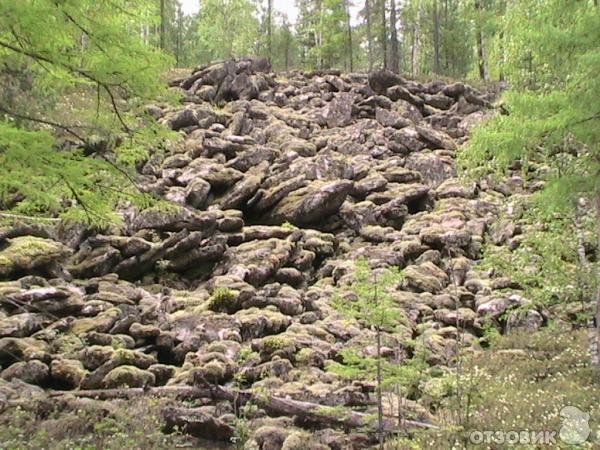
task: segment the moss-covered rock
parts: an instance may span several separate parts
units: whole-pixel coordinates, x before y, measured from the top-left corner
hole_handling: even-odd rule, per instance
[[[137,323],[133,323],[129,329],[129,334],[133,337],[137,339],[150,339],[158,337],[160,334],[160,330],[157,326],[153,325],[148,325]]]
[[[26,313],[21,314],[17,314],[4,318],[0,318],[0,337],[27,337],[46,326],[51,322],[44,314]]]
[[[276,334],[285,330],[291,324],[291,318],[269,308],[261,309],[255,307],[239,311],[234,316],[241,321],[241,331],[243,339],[249,339],[261,337],[268,335]]]
[[[84,369],[83,364],[79,361],[71,359],[54,359],[50,366],[50,376],[53,382],[54,383],[67,388],[77,388],[88,372]]]
[[[289,433],[289,431],[284,428],[272,426],[263,426],[256,430],[253,437],[261,450],[276,450],[281,448]]]
[[[155,375],[155,382],[157,386],[160,386],[166,384],[168,380],[172,378],[176,374],[177,368],[173,366],[162,364],[152,364],[148,369],[148,371]]]
[[[190,370],[190,376],[194,382],[198,384],[213,383],[221,384],[227,381],[231,380],[238,367],[237,363],[232,359],[222,353],[216,352],[210,352],[208,353],[188,353],[182,368],[185,370]]]
[[[45,342],[32,338],[18,338],[9,337],[0,339],[0,365],[5,367],[14,362],[21,360],[30,360],[34,359],[47,360],[49,356],[48,353],[48,346]]]
[[[277,351],[284,350],[288,348],[295,349],[295,345],[292,339],[286,336],[277,335],[275,336],[267,336],[257,343],[257,349],[261,350],[268,354],[271,354]]]
[[[120,366],[110,371],[104,378],[103,383],[106,388],[129,387],[140,387],[155,385],[155,376],[151,371],[140,369],[134,366],[124,365],[125,366]]]
[[[146,369],[152,365],[158,363],[155,357],[141,352],[141,351],[126,349],[117,349],[111,359],[116,362],[122,365],[132,365],[139,368]]]
[[[330,448],[320,443],[310,434],[306,432],[300,431],[295,431],[289,434],[283,443],[281,450],[326,450]]]
[[[281,379],[286,379],[288,375],[293,369],[293,367],[290,361],[286,359],[276,359],[259,365],[255,367],[249,367],[245,368],[239,372],[239,380],[246,383],[252,383],[258,380],[269,377],[275,377]]]
[[[244,243],[236,247],[229,248],[225,254],[225,259],[219,264],[218,271],[222,273],[238,273],[243,274],[243,280],[255,287],[264,285],[267,280],[275,275],[278,269],[284,266],[290,258],[294,249],[294,245],[289,240],[272,238],[267,240],[257,240]]]
[[[228,377],[227,366],[222,362],[218,360],[211,360],[202,367],[193,370],[192,378],[196,384],[205,384],[209,383],[220,384],[226,381]]]
[[[82,349],[76,353],[75,358],[82,362],[84,367],[89,370],[95,370],[107,361],[111,359],[115,352],[115,349],[110,346],[98,345],[93,345]]]
[[[404,272],[405,276],[405,285],[420,292],[438,293],[448,284],[448,277],[445,272],[431,262],[426,262],[419,265],[407,267]]]
[[[22,271],[28,272],[37,269],[41,269],[61,260],[70,254],[71,250],[63,244],[49,239],[45,239],[31,236],[22,236],[7,240],[8,244],[0,247],[0,277],[6,277],[15,272]]]
[[[232,313],[239,309],[239,305],[238,301],[239,292],[235,290],[222,287],[217,287],[213,292],[208,301],[208,308],[213,311],[218,312],[228,312]]]
[[[99,314],[95,317],[76,319],[72,325],[72,331],[76,334],[81,334],[93,331],[104,333],[108,332],[113,326],[117,320],[121,317],[122,313],[120,309],[116,308],[111,308]]]
[[[236,359],[241,350],[241,346],[238,342],[230,340],[218,340],[220,341],[215,341],[207,345],[205,349],[206,353],[213,353],[211,352],[221,353],[231,359]]]
[[[47,380],[49,373],[49,369],[47,365],[38,360],[31,360],[29,361],[20,361],[13,364],[1,372],[0,376],[4,379],[8,381],[15,379],[19,379],[27,383],[37,385],[41,385]]]
[[[295,356],[295,358],[297,365],[304,365],[308,366],[313,367],[323,368],[325,363],[325,355],[318,351],[308,348],[302,348]]]

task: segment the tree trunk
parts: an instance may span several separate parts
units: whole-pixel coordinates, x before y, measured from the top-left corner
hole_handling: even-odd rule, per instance
[[[439,75],[440,71],[440,40],[439,19],[438,4],[438,0],[433,0],[433,39],[434,61],[434,73]]]
[[[272,53],[272,14],[273,0],[268,0],[267,23],[268,45],[268,55],[269,61],[272,65],[273,54]]]
[[[372,36],[371,21],[370,0],[365,0],[365,10],[367,30],[368,57],[369,71],[373,71],[373,48],[372,50],[373,45]]]
[[[377,355],[377,371],[376,375],[377,381],[377,397],[378,419],[378,433],[379,449],[382,450],[384,449],[384,432],[383,413],[382,390],[382,378],[381,355],[381,332],[379,327],[377,327],[376,334],[377,343],[376,347]]]
[[[318,22],[317,39],[318,57],[318,69],[324,69],[323,50],[323,0],[317,0],[317,8]]]
[[[289,69],[289,54],[290,42],[290,38],[289,29],[286,34],[286,38],[284,52],[284,57],[285,71],[287,72]]]
[[[600,370],[600,273],[597,273],[596,276],[597,287],[596,288],[596,315],[595,319],[596,343],[596,351],[595,360],[595,364],[596,368]],[[595,202],[597,218],[596,222],[598,243],[599,248],[596,250],[597,254],[597,261],[600,254],[600,191],[595,193]]]
[[[499,42],[500,51],[499,76],[499,81],[505,81],[504,69],[505,61],[505,57],[504,36],[504,32],[503,30],[499,32],[499,38],[498,36]]]
[[[165,5],[165,1],[167,0],[160,0],[160,46],[162,50],[165,50],[166,46],[166,28]]]
[[[448,43],[444,41],[443,49],[444,59],[444,67],[445,73],[447,76],[450,72],[450,62],[449,47]],[[443,30],[448,30],[449,27],[448,22],[448,0],[444,0],[443,7]]]
[[[382,317],[380,317],[379,323],[376,327],[376,352],[377,356],[376,375],[376,390],[377,398],[378,420],[378,426],[377,430],[378,432],[379,450],[384,450],[384,435],[383,412],[382,389],[382,385],[383,381],[382,374],[381,347],[381,328],[380,324],[383,322]],[[378,285],[377,275],[375,273],[373,281],[375,289],[374,292],[374,299],[375,307],[379,308]],[[381,316],[383,315],[383,311],[381,311]]]
[[[600,277],[597,277],[598,286],[595,297],[588,300],[591,304],[589,307],[590,311],[596,309],[595,317],[588,320],[589,332],[589,353],[591,366],[600,370],[600,327],[597,325],[600,324]],[[579,265],[583,271],[589,267],[589,261],[586,254],[585,244],[583,219],[588,211],[588,205],[584,197],[577,198],[574,223],[577,241],[577,250],[579,261]],[[594,199],[596,204],[595,207],[597,216],[598,238],[600,243],[600,194],[597,194]],[[583,310],[589,309],[587,304],[586,306],[586,299],[582,297],[581,301]]]
[[[177,14],[177,30],[176,53],[176,67],[180,67],[181,57],[182,37],[183,27],[182,23],[183,19],[183,15],[180,4],[178,5]]]
[[[381,0],[381,23],[382,29],[381,33],[382,47],[382,55],[383,69],[388,68],[387,53],[387,33],[386,10],[386,0]]]
[[[479,75],[482,80],[487,80],[487,72],[486,67],[484,50],[483,43],[483,36],[481,30],[477,30],[477,53],[478,57]]]
[[[350,72],[353,72],[353,50],[352,45],[353,47],[352,32],[351,21],[350,4],[350,0],[346,0],[345,4],[346,8],[347,22],[347,31],[348,35],[347,44],[347,50],[349,61],[349,68]]]
[[[478,13],[476,29],[477,51],[479,74],[480,78],[485,81],[488,79],[487,72],[485,57],[484,41],[483,34],[481,26],[481,19],[482,7],[480,1],[475,1],[475,8]]]
[[[391,46],[390,65],[390,69],[395,73],[399,73],[400,69],[399,64],[399,48],[397,30],[397,16],[396,5],[395,0],[391,0],[390,18],[391,38]]]
[[[416,77],[418,73],[418,67],[419,45],[420,21],[420,10],[417,11],[417,16],[413,24],[412,33],[412,38],[411,61],[411,73],[412,77]]]

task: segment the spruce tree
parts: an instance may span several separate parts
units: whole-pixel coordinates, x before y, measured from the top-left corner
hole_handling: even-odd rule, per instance
[[[333,364],[329,369],[349,377],[359,374],[375,379],[376,384],[378,429],[379,448],[383,449],[383,391],[385,384],[389,384],[391,376],[401,377],[400,372],[391,370],[392,367],[382,355],[383,333],[394,333],[402,323],[404,315],[394,299],[392,292],[400,282],[402,278],[401,272],[396,268],[392,267],[381,270],[373,270],[366,259],[359,259],[355,265],[355,280],[349,287],[350,295],[340,296],[334,300],[334,305],[342,314],[355,319],[364,326],[371,329],[375,334],[376,355],[372,358],[368,358],[357,349],[349,348],[342,352],[343,364]]]

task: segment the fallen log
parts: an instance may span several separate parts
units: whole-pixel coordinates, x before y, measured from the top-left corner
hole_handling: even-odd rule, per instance
[[[84,390],[76,391],[50,391],[50,397],[57,397],[65,395],[72,395],[76,397],[94,398],[102,400],[119,399],[126,399],[143,396],[173,396],[185,400],[198,399],[225,400],[233,403],[238,410],[248,403],[252,403],[263,409],[268,413],[277,416],[295,416],[302,422],[313,425],[349,429],[363,428],[373,430],[377,428],[376,420],[373,415],[342,408],[333,408],[314,403],[255,393],[245,390],[238,390],[217,386],[189,387],[166,386],[162,387]],[[436,429],[435,424],[411,420],[403,420],[399,423],[397,419],[384,418],[383,429],[386,433],[393,433],[400,430],[413,429]],[[202,421],[206,413],[194,408],[187,408],[184,415],[194,420]],[[197,411],[198,417],[194,417]]]
[[[186,386],[165,386],[163,387],[133,388],[94,389],[67,391],[48,391],[49,397],[55,397],[70,396],[82,398],[91,398],[99,400],[130,399],[145,396],[160,396],[158,397],[172,396],[183,399],[187,399],[210,398],[210,388],[202,388]]]

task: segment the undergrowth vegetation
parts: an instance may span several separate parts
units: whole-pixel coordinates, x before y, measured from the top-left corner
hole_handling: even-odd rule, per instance
[[[67,408],[45,405],[41,402],[36,409],[18,407],[6,410],[0,417],[0,448],[7,450],[22,450],[50,448],[58,450],[135,449],[169,449],[184,445],[188,448],[193,448],[194,443],[180,433],[166,434],[162,433],[163,421],[160,412],[165,400],[153,398],[147,398],[130,401],[122,401],[101,406],[89,401],[79,401],[80,407],[71,406]]]
[[[441,429],[416,434],[410,438],[397,439],[387,443],[387,449],[422,449],[476,448],[468,438],[472,432],[498,431],[502,432],[517,431],[537,432],[542,431],[556,432],[556,448],[593,448],[600,429],[600,386],[597,382],[598,373],[589,365],[587,330],[567,331],[550,328],[534,334],[517,333],[499,337],[493,348],[466,356],[461,360],[456,372],[449,375],[448,390],[436,414]],[[573,406],[589,414],[590,420],[591,437],[583,446],[575,447],[561,441],[559,431],[565,423],[560,414],[562,407]],[[492,443],[479,448],[504,448]],[[517,448],[538,448],[534,445],[523,445]]]

